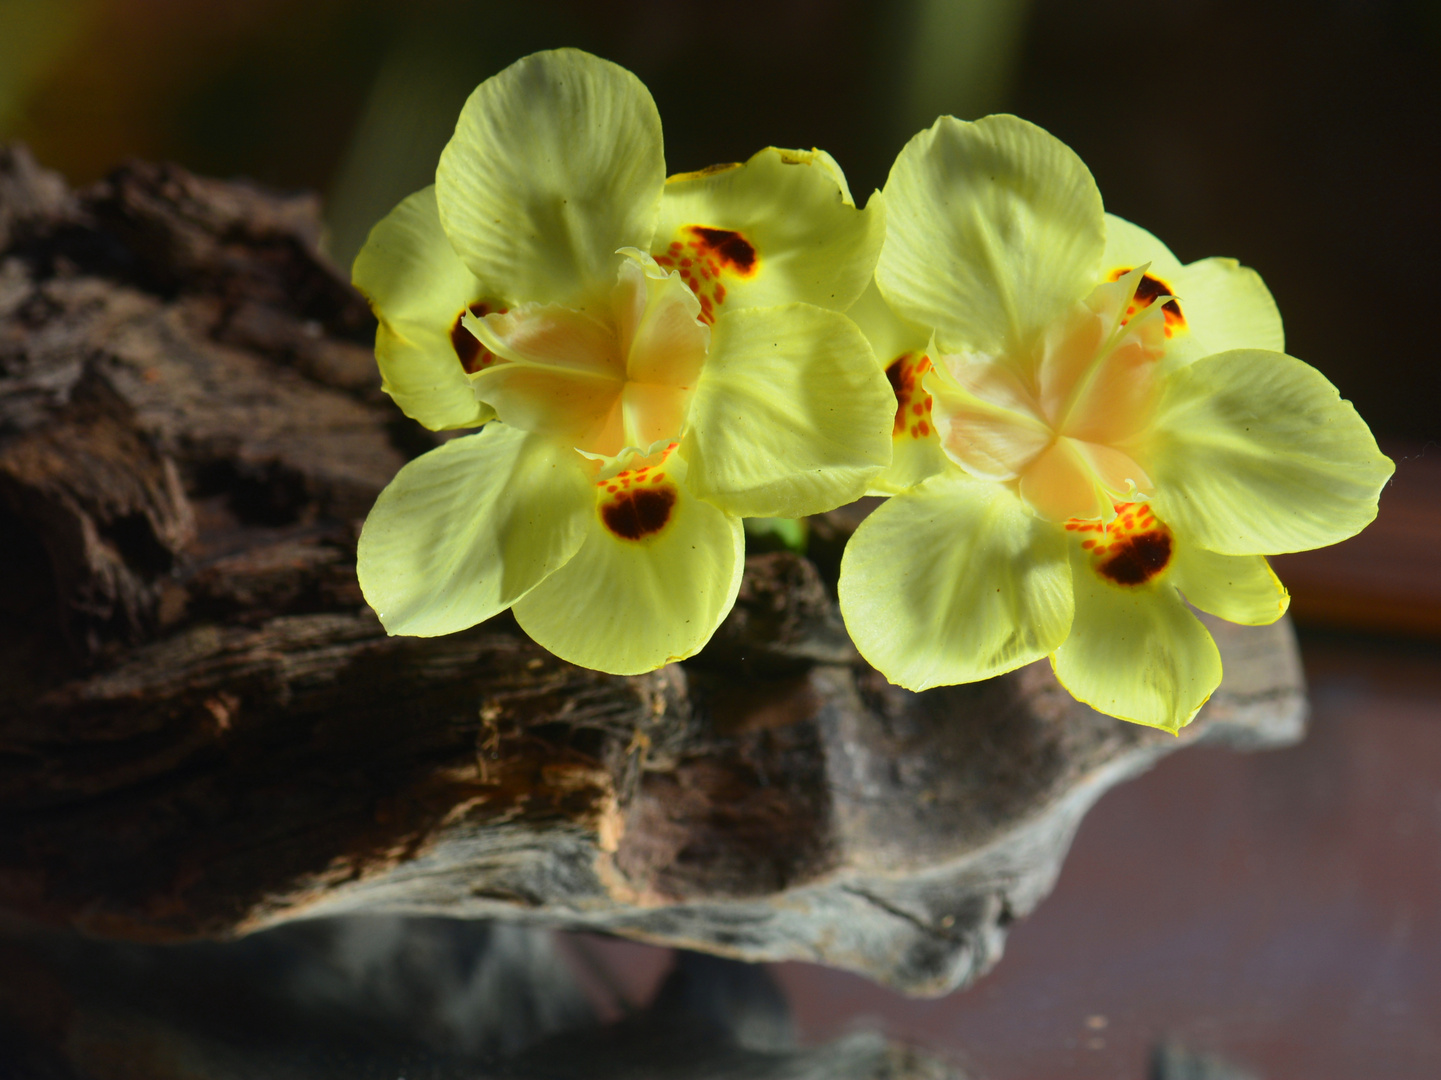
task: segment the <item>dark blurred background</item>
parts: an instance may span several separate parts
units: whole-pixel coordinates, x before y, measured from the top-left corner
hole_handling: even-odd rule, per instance
[[[25,139],[43,162],[80,184],[99,177],[128,155],[175,160],[196,171],[324,192],[335,259],[347,264],[377,216],[428,179],[462,101],[473,85],[529,51],[567,43],[589,49],[633,69],[653,91],[664,120],[671,171],[744,158],[763,145],[820,146],[839,158],[859,196],[879,185],[903,141],[944,111],[966,118],[1006,109],[1038,122],[1072,145],[1094,170],[1109,208],[1154,230],[1183,258],[1230,254],[1262,271],[1286,318],[1291,351],[1324,370],[1384,437],[1424,441],[1439,431],[1432,258],[1440,246],[1441,3],[1436,0],[736,0],[702,3],[679,0],[169,0],[0,0],[0,139]]]

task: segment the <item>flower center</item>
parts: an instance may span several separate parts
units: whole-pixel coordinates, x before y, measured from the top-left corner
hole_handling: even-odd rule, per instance
[[[1159,391],[1156,367],[1165,353],[1170,301],[1155,304],[1161,293],[1142,298],[1138,288],[1146,279],[1141,267],[1101,285],[1042,336],[1025,355],[995,357],[968,353],[940,356],[924,383],[934,400],[934,422],[947,455],[962,468],[978,478],[1012,483],[1038,514],[1050,520],[1108,520],[1114,516],[1116,503],[1152,493],[1152,481],[1134,456],[1135,444],[1150,422]]]
[[[680,435],[708,350],[711,330],[699,321],[700,304],[678,275],[665,271],[645,254],[628,251],[607,302],[589,309],[530,304],[480,317],[462,314],[463,329],[496,358],[471,376],[476,396],[493,407],[502,423],[554,437],[593,457],[615,458],[628,448],[644,449]]]
[[[1065,523],[1066,530],[1086,536],[1080,546],[1091,554],[1093,565],[1097,572],[1115,584],[1129,586],[1144,584],[1166,569],[1172,558],[1174,544],[1171,530],[1156,517],[1150,507],[1143,503],[1118,503],[1113,506],[1115,517],[1109,522],[1073,519]]]

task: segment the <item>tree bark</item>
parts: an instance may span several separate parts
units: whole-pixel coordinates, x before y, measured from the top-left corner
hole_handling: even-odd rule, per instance
[[[985,683],[912,695],[889,685],[853,652],[833,603],[838,553],[864,506],[815,518],[808,559],[781,551],[751,554],[737,608],[700,657],[628,679],[571,667],[532,644],[507,615],[443,639],[388,638],[362,600],[354,579],[354,539],[372,500],[404,461],[436,443],[379,394],[365,303],[319,254],[317,203],[138,162],[77,193],[14,148],[0,155],[0,664],[8,691],[0,705],[0,908],[95,935],[151,941],[233,936],[301,917],[362,911],[496,917],[603,930],[751,959],[798,958],[850,968],[913,993],[943,993],[974,978],[998,959],[1007,924],[1048,893],[1078,820],[1105,789],[1177,748],[1206,738],[1259,747],[1298,739],[1306,706],[1290,627],[1244,628],[1213,623],[1229,672],[1218,693],[1180,738],[1103,717],[1072,701],[1042,663]]]

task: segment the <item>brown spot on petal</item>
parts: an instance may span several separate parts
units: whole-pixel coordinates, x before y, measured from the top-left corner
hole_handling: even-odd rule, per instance
[[[1104,576],[1118,584],[1131,586],[1143,584],[1164,570],[1170,562],[1173,545],[1169,531],[1157,531],[1133,534],[1111,548],[1106,558],[1098,564],[1097,569]]]
[[[691,245],[712,261],[743,276],[748,276],[754,272],[757,260],[756,248],[738,231],[689,225],[688,230],[700,244]]]
[[[602,519],[607,528],[618,537],[634,541],[661,531],[671,518],[676,501],[675,488],[666,487],[639,487],[622,491],[616,498],[606,501],[601,508]]]
[[[1075,519],[1065,522],[1066,531],[1098,534],[1081,542],[1082,549],[1090,552],[1097,572],[1115,585],[1132,586],[1144,584],[1164,571],[1170,564],[1173,552],[1173,538],[1170,529],[1156,517],[1147,503],[1115,503],[1116,517],[1108,523]]]

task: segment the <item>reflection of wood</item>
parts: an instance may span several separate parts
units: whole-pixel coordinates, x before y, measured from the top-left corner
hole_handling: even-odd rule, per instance
[[[797,1048],[786,1001],[763,967],[683,953],[650,1004],[604,1026],[549,933],[501,924],[435,919],[360,918],[303,922],[237,942],[160,948],[86,940],[66,933],[28,933],[0,924],[0,1076],[75,1080],[593,1080],[966,1080],[963,1071],[938,1058],[869,1032],[854,1032],[827,1045]]]
[[[781,553],[752,556],[737,609],[704,655],[646,676],[620,679],[567,666],[531,644],[507,616],[446,639],[388,639],[363,605],[352,576],[356,528],[373,498],[406,457],[432,444],[377,394],[364,305],[315,255],[315,205],[139,164],[76,196],[14,151],[0,161],[0,633],[7,693],[0,707],[0,906],[102,935],[156,940],[231,934],[310,915],[373,910],[512,917],[596,928],[751,958],[801,958],[852,968],[914,992],[941,992],[976,976],[998,958],[1006,924],[1048,892],[1076,822],[1103,790],[1177,746],[1212,736],[1260,746],[1296,737],[1304,704],[1289,627],[1220,632],[1230,671],[1221,691],[1181,739],[1094,715],[1059,690],[1044,663],[985,684],[914,695],[894,689],[856,659],[825,583],[855,516],[840,511],[815,523],[811,561]]]

